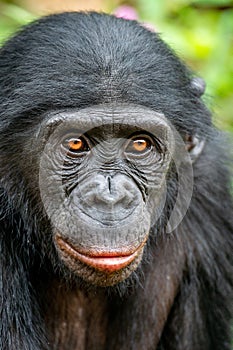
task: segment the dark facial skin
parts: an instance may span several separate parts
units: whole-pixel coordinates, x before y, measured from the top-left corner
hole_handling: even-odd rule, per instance
[[[38,137],[38,142],[44,141],[44,148],[40,164],[40,187],[43,204],[54,229],[54,242],[60,257],[64,262],[75,274],[92,283],[103,286],[113,285],[127,278],[138,266],[141,260],[151,225],[156,221],[163,207],[165,191],[165,180],[172,154],[172,135],[170,126],[162,115],[143,107],[132,105],[122,105],[115,106],[106,104],[85,109],[54,113],[47,117]]]

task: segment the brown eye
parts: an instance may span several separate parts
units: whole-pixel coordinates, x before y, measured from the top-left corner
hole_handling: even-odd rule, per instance
[[[72,139],[68,141],[68,144],[69,150],[76,152],[74,151],[81,151],[83,149],[84,145],[84,144],[83,140],[82,140],[78,138],[76,139]]]
[[[148,148],[148,144],[147,140],[141,139],[137,140],[133,141],[133,142],[132,146],[135,151],[138,152],[143,152]]]
[[[130,140],[128,144],[127,145],[125,152],[127,153],[138,154],[138,155],[143,154],[152,149],[152,141],[148,138],[143,136],[139,136]]]
[[[69,152],[73,154],[81,154],[81,153],[89,151],[89,147],[87,142],[84,138],[80,137],[71,137],[73,138],[66,139],[63,145],[67,150]]]

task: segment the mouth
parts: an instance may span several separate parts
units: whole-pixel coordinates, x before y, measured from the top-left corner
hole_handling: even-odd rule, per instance
[[[134,261],[137,256],[141,253],[145,242],[144,242],[132,252],[127,253],[113,252],[89,253],[87,254],[79,252],[75,247],[63,239],[60,235],[56,235],[56,243],[59,248],[64,254],[69,256],[74,259],[95,269],[109,273],[115,272],[124,268]]]

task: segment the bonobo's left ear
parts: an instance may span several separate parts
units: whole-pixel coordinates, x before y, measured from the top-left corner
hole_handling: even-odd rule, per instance
[[[185,138],[186,150],[189,152],[192,163],[196,161],[196,160],[202,152],[203,149],[205,144],[205,140],[203,139],[199,139],[197,135],[186,135]]]
[[[201,97],[204,93],[206,88],[206,84],[204,80],[202,78],[198,77],[193,77],[191,80],[191,89],[194,94],[199,97]]]

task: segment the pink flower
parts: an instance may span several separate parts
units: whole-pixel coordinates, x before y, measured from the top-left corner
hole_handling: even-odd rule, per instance
[[[132,7],[127,5],[121,5],[123,6],[119,6],[114,12],[114,15],[117,17],[126,19],[127,20],[137,20],[139,19],[137,11]],[[153,32],[154,30],[155,32],[155,28],[152,24],[148,23],[142,23],[142,27],[143,26],[149,30]]]
[[[136,10],[133,7],[125,5],[121,5],[123,6],[119,6],[114,12],[114,14],[116,17],[123,18],[129,20],[136,20],[138,19],[138,15]]]

